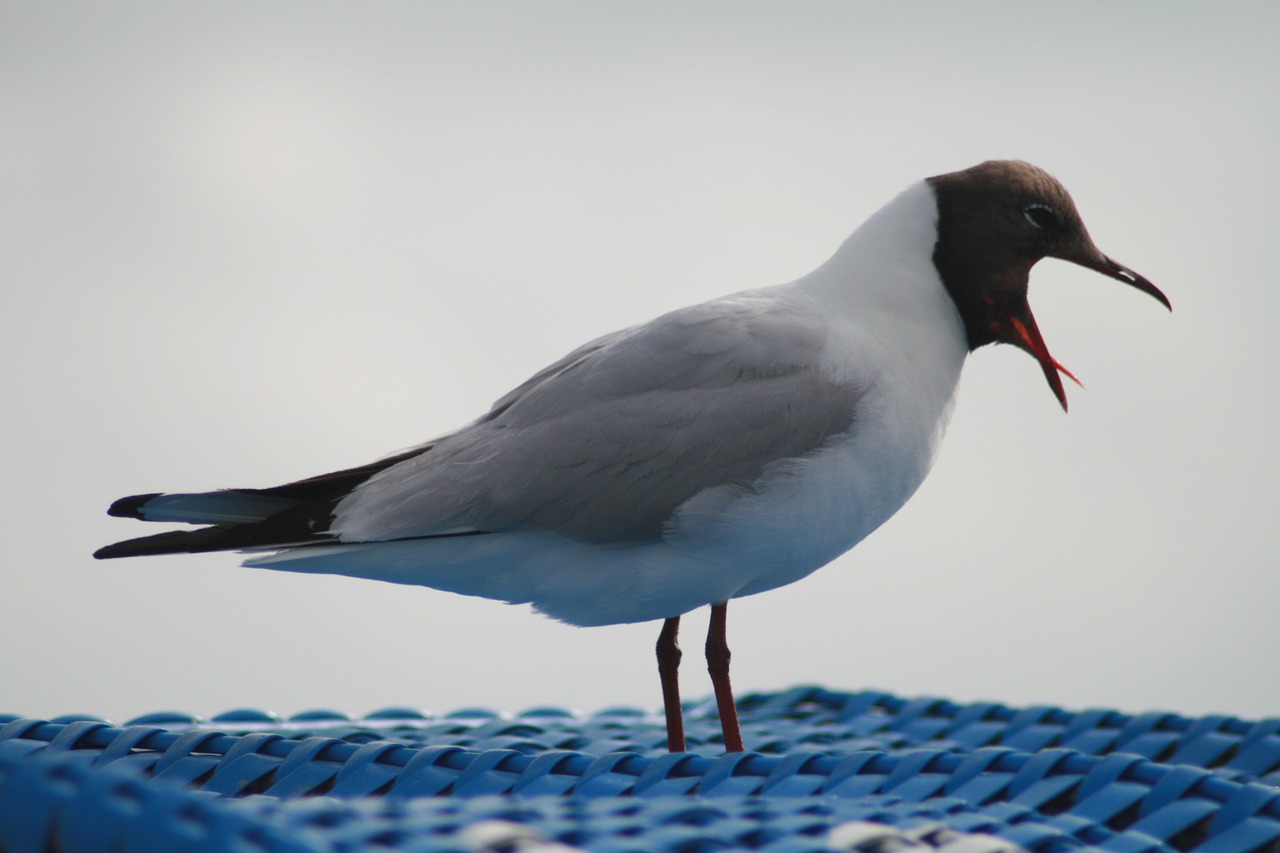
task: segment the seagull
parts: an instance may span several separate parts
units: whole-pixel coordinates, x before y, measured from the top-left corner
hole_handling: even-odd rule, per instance
[[[597,338],[549,366],[497,401],[486,414],[455,432],[375,462],[274,487],[136,495],[117,500],[110,516],[203,526],[119,542],[96,551],[97,558],[219,551],[246,552],[245,566],[374,579],[523,604],[569,625],[592,626],[662,620],[656,651],[670,751],[686,750],[678,683],[680,615],[709,604],[711,616],[705,651],[727,752],[744,749],[730,682],[726,621],[728,601],[795,583],[853,547],[901,508],[927,476],[951,413],[962,367],[969,352],[990,343],[1012,344],[1033,356],[1064,411],[1068,402],[1060,375],[1076,378],[1050,354],[1027,301],[1030,268],[1045,257],[1067,260],[1120,281],[1172,307],[1157,286],[1096,248],[1065,188],[1047,172],[1022,161],[991,161],[915,183],[866,220],[818,269],[790,283],[738,292]]]

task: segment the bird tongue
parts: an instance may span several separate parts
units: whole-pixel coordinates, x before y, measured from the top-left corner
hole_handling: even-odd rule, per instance
[[[1058,399],[1065,412],[1068,408],[1067,398],[1059,373],[1065,375],[1079,386],[1084,387],[1077,377],[1068,369],[1061,364],[1050,354],[1033,316],[1028,309],[1025,323],[1017,317],[1008,317],[1009,323],[1015,335],[1014,343],[1024,349],[1036,358],[1041,366],[1048,383]]]

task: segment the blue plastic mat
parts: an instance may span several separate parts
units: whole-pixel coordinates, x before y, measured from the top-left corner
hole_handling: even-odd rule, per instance
[[[627,708],[581,717],[559,709],[534,709],[512,717],[476,710],[437,717],[395,708],[357,720],[331,712],[312,712],[284,720],[259,711],[238,711],[207,722],[184,715],[149,715],[119,727],[98,719],[39,721],[0,718],[0,847],[5,853],[44,850],[427,850],[523,849],[517,843],[481,848],[466,828],[493,821],[508,821],[548,840],[591,850],[828,850],[830,830],[856,820],[912,828],[933,822],[955,832],[988,834],[1037,852],[1095,847],[1108,850],[1280,851],[1280,720],[1249,722],[1228,718],[1030,708],[903,699],[881,693],[844,693],[808,688],[744,698],[739,705],[749,753],[722,755],[712,703],[688,707],[691,754],[666,755],[662,718]]]

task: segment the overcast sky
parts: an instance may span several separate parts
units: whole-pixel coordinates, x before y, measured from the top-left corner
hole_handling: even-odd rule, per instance
[[[1162,287],[1175,312],[1110,279],[1052,260],[1034,270],[1031,299],[1049,347],[1084,383],[1063,415],[1032,358],[1010,347],[984,349],[969,360],[951,430],[931,479],[895,518],[852,552],[804,581],[729,608],[738,693],[809,684],[1033,704],[1280,715],[1280,453],[1280,281],[1279,5],[1198,3],[466,2],[6,3],[0,13],[0,360],[5,560],[0,567],[0,711],[45,716],[87,711],[118,720],[165,708],[208,716],[243,705],[289,713],[324,706],[359,714],[393,704],[432,709],[660,706],[652,624],[577,630],[505,605],[413,587],[245,569],[229,554],[93,562],[94,548],[151,530],[103,515],[111,499],[136,492],[267,485],[369,461],[469,421],[529,374],[591,337],[727,292],[794,279],[819,265],[863,219],[913,181],[991,158],[1027,158],[1066,183],[1100,247]],[[709,692],[699,653],[706,612],[685,620],[685,695]]]

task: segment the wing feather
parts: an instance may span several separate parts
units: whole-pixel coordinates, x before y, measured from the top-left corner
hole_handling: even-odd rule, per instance
[[[431,450],[377,473],[337,505],[332,530],[346,541],[379,540],[461,530],[546,530],[590,542],[617,543],[655,539],[678,506],[703,490],[732,483],[749,487],[772,463],[808,454],[850,428],[862,389],[826,378],[819,369],[825,325],[792,306],[776,312],[776,295],[757,291],[673,312],[650,323],[603,337],[573,352],[498,401],[488,415],[460,431],[437,441]]]

